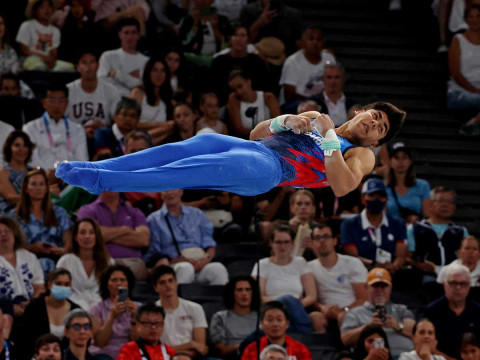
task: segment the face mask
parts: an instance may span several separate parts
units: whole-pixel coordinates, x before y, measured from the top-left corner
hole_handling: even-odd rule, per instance
[[[382,212],[384,210],[386,203],[380,200],[373,200],[371,201],[367,201],[366,203],[366,207],[369,212],[373,214],[378,214]]]
[[[53,285],[53,286],[50,291],[51,291],[52,296],[57,300],[64,300],[68,298],[72,293],[72,291],[70,287],[61,286],[57,285]]]

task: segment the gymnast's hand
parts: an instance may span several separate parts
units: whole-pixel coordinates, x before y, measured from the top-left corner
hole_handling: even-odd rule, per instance
[[[287,128],[291,130],[296,134],[302,134],[307,132],[312,131],[311,121],[310,118],[302,115],[288,115],[285,120],[284,124]]]
[[[335,125],[329,116],[325,114],[319,114],[314,122],[313,126],[320,132],[322,136],[325,136],[327,131],[330,129],[335,129]]]

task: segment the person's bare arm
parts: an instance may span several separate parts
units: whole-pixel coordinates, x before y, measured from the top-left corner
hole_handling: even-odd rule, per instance
[[[465,89],[473,93],[480,93],[480,89],[473,86],[462,74],[460,70],[461,56],[461,51],[458,38],[454,37],[449,48],[448,55],[449,70],[452,77],[457,83]]]
[[[287,84],[285,84],[283,85],[285,100],[288,102],[296,100],[304,100],[307,98],[297,93],[296,88],[295,86]]]
[[[315,279],[312,273],[302,274],[301,278],[303,289],[305,293],[305,297],[301,298],[300,300],[301,304],[305,307],[307,307],[314,304],[317,300],[317,290],[316,286]]]
[[[13,186],[9,180],[9,173],[6,169],[2,169],[1,171],[0,169],[0,194],[9,204],[16,205],[20,198],[20,196],[15,190]]]
[[[265,303],[274,300],[273,298],[266,296],[266,278],[262,277],[260,277],[259,282],[259,286],[261,299],[262,303]],[[253,278],[256,279],[256,275],[252,275]]]
[[[105,227],[101,226],[102,235],[103,235],[106,242],[111,242],[120,245],[128,247],[139,248],[147,247],[149,244],[150,232],[147,226],[140,226],[134,229],[129,228],[128,226],[110,227]]]
[[[346,347],[354,347],[358,339],[360,334],[367,324],[361,326],[360,327],[345,331],[345,332],[341,334],[341,339],[343,343]]]
[[[351,256],[356,257],[360,260],[361,260],[363,264],[367,267],[371,266],[373,262],[372,260],[362,257],[359,256],[357,247],[353,244],[348,244],[343,246],[345,254]]]
[[[285,120],[285,126],[286,126],[293,131],[298,134],[304,133],[312,130],[311,125],[311,118],[316,118],[321,114],[313,110],[296,115],[286,115],[287,117]],[[269,128],[271,123],[273,119],[269,119],[261,122],[250,132],[250,140],[254,140],[267,137],[273,135]]]
[[[242,125],[240,113],[240,102],[232,92],[229,97],[227,105],[227,109],[229,117],[230,125],[236,134],[243,136],[248,136],[250,131],[250,130],[246,128]]]
[[[223,357],[230,354],[234,352],[238,349],[240,344],[234,345],[229,345],[218,343],[214,345],[215,346],[221,356]]]
[[[367,287],[366,283],[352,283],[352,287],[354,291],[355,298],[356,300],[348,306],[351,309],[364,304],[367,299]]]
[[[270,113],[270,115],[272,118],[280,115],[281,113],[280,106],[277,99],[272,93],[268,92],[264,94],[264,99],[266,104],[269,109]]]
[[[186,352],[194,356],[198,355],[198,354],[202,355],[206,355],[208,352],[208,348],[206,345],[206,328],[193,328],[193,335],[192,340],[186,343],[177,345],[172,347],[178,352]]]

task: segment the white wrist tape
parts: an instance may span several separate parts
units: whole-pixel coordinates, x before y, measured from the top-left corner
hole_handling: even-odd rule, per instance
[[[329,157],[332,156],[333,152],[341,149],[341,145],[336,134],[334,129],[328,129],[326,133],[324,139],[324,140],[321,145],[322,150],[323,150],[325,156]]]
[[[272,118],[269,128],[270,132],[273,134],[280,132],[291,130],[285,125],[286,120],[289,115],[281,115],[277,117],[273,119]]]

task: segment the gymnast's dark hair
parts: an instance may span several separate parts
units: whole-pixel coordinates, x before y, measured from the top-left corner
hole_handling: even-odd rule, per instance
[[[392,104],[388,102],[383,102],[379,101],[367,105],[362,108],[365,110],[369,110],[371,109],[383,111],[387,114],[389,120],[390,126],[389,130],[387,134],[384,138],[379,141],[379,145],[386,143],[395,138],[403,126],[406,116],[406,112],[398,108]]]

